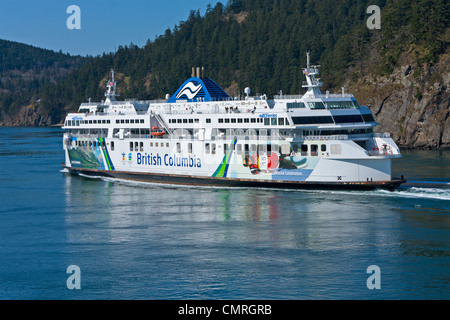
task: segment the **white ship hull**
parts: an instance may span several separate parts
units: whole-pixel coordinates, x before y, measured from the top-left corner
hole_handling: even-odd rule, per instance
[[[312,156],[292,152],[291,143],[284,141],[269,141],[269,146],[280,146],[277,151],[263,152],[251,152],[252,146],[260,146],[262,142],[247,140],[243,140],[242,144],[237,140],[192,141],[163,139],[133,139],[133,141],[84,138],[75,140],[67,138],[65,167],[75,173],[82,173],[94,176],[106,176],[119,178],[162,183],[193,185],[279,187],[286,188],[341,188],[364,189],[384,188],[393,189],[405,180],[392,178],[391,160],[394,156],[380,152],[376,155],[370,156],[361,150],[364,157],[355,158],[355,150],[352,157],[341,155],[332,155],[325,151]],[[331,144],[339,146],[339,141],[317,141],[311,140],[307,143],[325,145],[324,150],[330,150]],[[214,147],[214,155],[210,149],[207,155],[205,148],[208,144]],[[286,154],[279,153],[288,146],[290,151]],[[234,149],[230,148],[225,152],[225,148],[234,144]],[[115,150],[110,150],[113,142]],[[355,149],[361,148],[357,145],[353,144]],[[149,147],[152,141],[154,147]],[[130,151],[131,142],[133,147]],[[158,142],[158,147],[154,146]]]

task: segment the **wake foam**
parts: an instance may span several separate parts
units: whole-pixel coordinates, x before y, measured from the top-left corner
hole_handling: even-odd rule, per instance
[[[390,192],[391,191],[382,190],[378,191],[384,193],[382,194],[388,195],[407,198],[421,198],[441,200],[450,200],[450,188],[433,188],[413,187],[404,189],[400,189],[396,191]]]

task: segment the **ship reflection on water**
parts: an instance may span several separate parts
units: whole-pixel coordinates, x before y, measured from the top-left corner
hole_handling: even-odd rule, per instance
[[[449,193],[435,195],[418,188],[404,189],[397,192],[381,191],[296,191],[268,189],[180,187],[100,179],[88,179],[65,174],[65,229],[71,264],[79,264],[89,277],[86,286],[100,286],[99,293],[105,296],[123,298],[123,294],[112,289],[119,288],[130,297],[150,299],[288,299],[319,298],[372,299],[374,293],[366,288],[366,268],[371,265],[378,265],[382,271],[382,291],[375,298],[424,297],[422,288],[433,286],[435,297],[443,297],[448,274],[448,243],[445,238],[449,225],[443,222],[448,215]],[[430,230],[434,230],[434,238],[430,240]],[[85,291],[88,296],[93,292]]]
[[[368,233],[376,238],[389,236],[382,229],[367,222],[386,215],[388,208],[382,205],[367,209],[367,205],[357,196],[363,193],[342,192],[344,193],[254,189],[248,188],[228,188],[179,187],[113,180],[88,179],[66,175],[66,207],[68,224],[83,223],[89,231],[74,229],[73,238],[80,242],[80,232],[88,235],[88,241],[97,238],[114,243],[122,241],[137,241],[137,239],[150,239],[155,242],[174,237],[171,241],[180,241],[193,244],[235,243],[241,245],[258,242],[257,246],[300,248],[323,250],[341,246],[353,247],[359,243],[366,243]]]

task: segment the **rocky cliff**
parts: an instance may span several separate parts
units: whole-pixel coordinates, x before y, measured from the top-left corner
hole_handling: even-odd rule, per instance
[[[29,126],[49,126],[58,125],[62,123],[63,121],[59,115],[56,116],[49,114],[45,107],[44,107],[38,103],[34,103],[34,104],[26,106],[21,107],[19,111],[12,115],[3,114],[0,120],[0,126],[20,126],[24,127]]]
[[[376,130],[390,132],[394,140],[403,148],[438,149],[445,149],[450,148],[450,83],[450,53],[441,56],[439,63],[432,66],[419,66],[413,63],[407,63],[398,67],[388,76],[380,76],[366,75],[355,83],[348,85],[350,91],[354,93],[360,104],[369,105],[377,121],[381,124]]]

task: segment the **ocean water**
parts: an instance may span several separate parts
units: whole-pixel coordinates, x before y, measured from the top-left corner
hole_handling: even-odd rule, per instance
[[[404,157],[393,162],[396,176],[404,175],[408,182],[397,191],[304,191],[178,187],[71,176],[61,171],[63,157],[61,128],[0,128],[0,299],[235,299],[239,300],[256,299],[292,300],[309,299],[450,299],[450,151],[403,151]],[[80,284],[80,289],[69,289],[67,267],[77,265],[80,271],[74,283]],[[368,282],[379,284],[379,289],[369,289]],[[375,274],[367,271],[371,265],[379,268]]]

